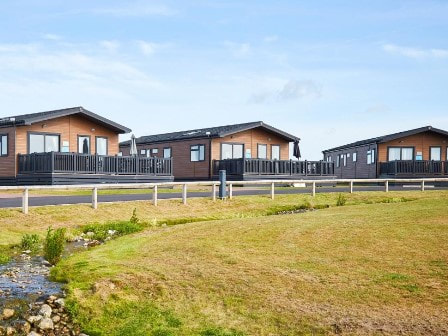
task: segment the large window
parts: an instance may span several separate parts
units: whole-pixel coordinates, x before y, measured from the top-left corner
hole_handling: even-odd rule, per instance
[[[33,153],[56,152],[60,152],[60,135],[49,134],[31,133],[29,135],[29,153]]]
[[[414,148],[412,147],[389,147],[388,150],[388,161],[403,160],[413,160],[414,154]]]
[[[367,164],[374,164],[376,162],[375,159],[375,149],[372,149],[367,151]]]
[[[7,156],[8,154],[8,136],[6,135],[0,135],[0,156]]]
[[[437,161],[441,161],[441,147],[430,147],[430,160]]]
[[[280,145],[271,145],[271,159],[274,160],[280,160]]]
[[[192,162],[203,161],[205,160],[205,145],[192,145],[191,148],[191,160]]]
[[[96,137],[96,154],[101,155],[108,155],[108,139],[105,137]]]
[[[244,147],[243,144],[242,144],[221,143],[221,159],[238,159],[243,158]]]
[[[90,136],[86,136],[80,135],[78,137],[78,153],[85,154],[90,154]]]
[[[169,146],[168,148],[164,148],[163,151],[163,157],[166,158],[171,158],[172,156],[171,149]]]
[[[267,159],[267,145],[265,144],[258,144],[258,158],[261,159]]]

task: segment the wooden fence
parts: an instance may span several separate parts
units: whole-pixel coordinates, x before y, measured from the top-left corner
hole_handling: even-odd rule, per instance
[[[29,190],[92,190],[92,208],[98,209],[98,190],[117,189],[153,189],[153,197],[152,202],[154,206],[158,206],[158,188],[163,187],[182,186],[182,203],[187,205],[188,189],[189,186],[206,186],[211,187],[211,196],[214,201],[217,199],[217,188],[221,183],[217,181],[206,182],[172,182],[154,183],[132,184],[111,184],[77,185],[55,186],[30,186],[26,187],[20,186],[0,186],[0,191],[17,190],[23,191],[22,198],[22,212],[27,215],[29,208]],[[269,180],[247,181],[228,181],[226,185],[228,189],[228,198],[233,199],[233,185],[244,186],[270,186],[270,198],[275,199],[275,189],[276,185],[295,184],[311,185],[311,194],[314,198],[316,194],[317,185],[326,185],[345,184],[349,186],[349,193],[354,193],[354,184],[373,184],[384,185],[384,192],[389,192],[389,187],[390,183],[402,184],[407,183],[418,184],[421,191],[425,191],[425,183],[444,182],[448,184],[448,178],[423,178],[419,179],[340,179],[318,180]]]

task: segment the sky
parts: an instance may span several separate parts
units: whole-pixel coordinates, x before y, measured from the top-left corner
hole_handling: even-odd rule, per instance
[[[0,8],[0,117],[77,106],[81,106],[131,128],[136,136],[261,120],[301,138],[301,148],[304,159],[322,159],[322,150],[349,142],[428,125],[448,130],[448,1],[378,0],[374,1],[214,0],[107,1],[1,0]]]

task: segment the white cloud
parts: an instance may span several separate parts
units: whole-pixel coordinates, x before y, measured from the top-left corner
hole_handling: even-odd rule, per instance
[[[138,44],[138,45],[142,53],[148,56],[154,54],[159,47],[161,45],[159,45],[155,43],[139,40],[135,42]]]
[[[321,97],[322,93],[322,89],[321,85],[311,80],[289,80],[280,84],[280,87],[277,83],[275,88],[266,89],[257,93],[253,94],[249,100],[250,103],[261,104],[268,103],[283,102],[300,99],[312,99]]]
[[[120,46],[120,44],[118,41],[108,40],[102,40],[104,41],[100,41],[100,46],[109,51],[109,52],[113,52],[117,51]]]
[[[248,43],[238,43],[232,42],[226,41],[228,42],[224,42],[224,44],[232,54],[234,57],[239,58],[244,58],[250,55],[252,51],[251,45]]]
[[[382,46],[383,50],[387,52],[392,54],[404,56],[410,58],[416,59],[437,58],[448,58],[448,49],[425,49],[409,47],[394,45],[396,44],[386,44]]]
[[[122,6],[103,8],[92,9],[93,14],[107,15],[121,17],[134,17],[157,16],[171,16],[176,14],[176,11],[162,4],[152,4],[144,2],[137,2],[129,4]]]
[[[48,33],[47,34],[43,34],[42,37],[43,39],[57,41],[62,40],[62,36],[56,34],[52,34]]]

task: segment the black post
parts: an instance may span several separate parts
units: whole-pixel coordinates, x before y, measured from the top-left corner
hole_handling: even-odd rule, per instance
[[[225,199],[227,195],[226,194],[226,170],[220,170],[219,173],[219,179],[220,183],[219,190],[219,198],[224,199]]]

